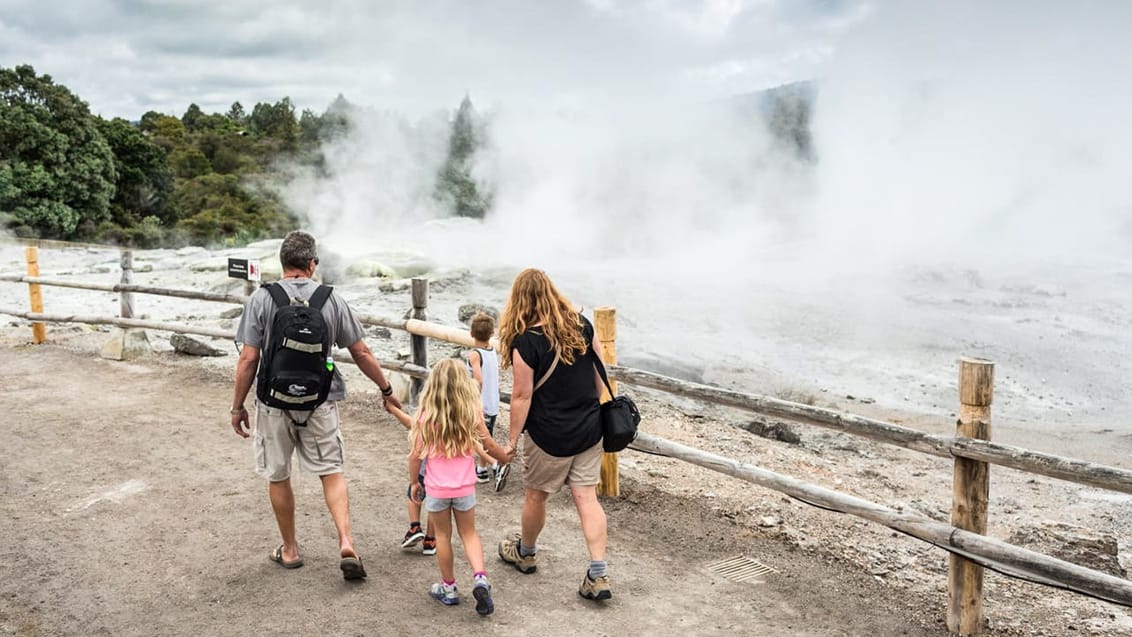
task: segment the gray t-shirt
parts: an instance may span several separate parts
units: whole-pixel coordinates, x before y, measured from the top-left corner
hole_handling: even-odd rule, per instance
[[[236,335],[236,342],[261,349],[269,339],[270,324],[275,305],[268,291],[261,287],[252,294],[245,307]],[[330,332],[332,343],[339,348],[345,349],[362,339],[364,335],[363,328],[343,299],[334,290],[321,310]],[[309,279],[284,279],[279,282],[291,298],[309,299],[319,284]],[[335,367],[330,390],[327,401],[343,400],[346,396],[346,387],[337,367]]]

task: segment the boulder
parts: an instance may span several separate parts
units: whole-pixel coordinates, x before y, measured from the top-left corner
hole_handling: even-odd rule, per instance
[[[226,352],[201,341],[186,335],[174,333],[170,337],[170,343],[175,351],[179,353],[193,356],[212,357],[225,356]]]
[[[362,260],[350,264],[346,269],[346,274],[354,277],[363,278],[377,278],[388,279],[395,278],[397,273],[393,268],[383,263],[372,260]]]
[[[785,422],[758,417],[753,421],[739,425],[739,426],[753,434],[766,438],[776,440],[790,444],[798,444],[801,440],[799,435]]]
[[[460,306],[458,310],[458,319],[461,323],[468,324],[473,316],[477,313],[481,311],[491,316],[494,320],[498,321],[499,313],[496,309],[482,304],[474,303],[468,303]]]
[[[110,340],[105,343],[99,353],[102,358],[121,361],[135,359],[153,352],[145,330],[133,328],[128,329],[116,328],[112,332]]]

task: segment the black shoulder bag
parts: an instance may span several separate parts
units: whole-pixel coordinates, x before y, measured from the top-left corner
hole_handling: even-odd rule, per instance
[[[640,414],[634,402],[626,396],[615,396],[607,376],[605,368],[600,356],[594,351],[595,367],[609,392],[612,399],[600,405],[600,413],[603,437],[603,450],[608,453],[615,453],[623,450],[636,439],[640,418]]]

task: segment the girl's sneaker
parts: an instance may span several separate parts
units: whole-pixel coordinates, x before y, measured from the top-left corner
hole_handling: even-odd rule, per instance
[[[460,600],[456,585],[449,586],[443,583],[434,583],[431,587],[429,592],[430,596],[446,605],[458,605]]]
[[[494,606],[491,594],[491,587],[486,578],[487,577],[476,577],[473,591],[473,595],[476,601],[476,611],[479,615],[484,616],[492,614],[494,610]]]

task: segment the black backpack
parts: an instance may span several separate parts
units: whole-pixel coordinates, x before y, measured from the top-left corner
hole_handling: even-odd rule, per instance
[[[270,339],[261,352],[261,361],[257,378],[257,398],[264,405],[290,411],[313,411],[328,398],[333,372],[330,332],[321,311],[332,291],[332,287],[320,285],[307,302],[290,298],[281,285],[275,283],[265,286],[276,305],[271,324]],[[306,425],[306,420],[300,422],[291,419],[297,425]]]

